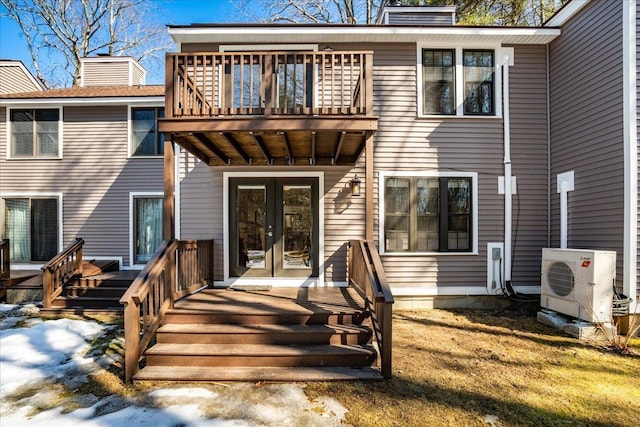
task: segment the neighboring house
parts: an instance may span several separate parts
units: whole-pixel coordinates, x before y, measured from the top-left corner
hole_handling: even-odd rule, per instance
[[[0,95],[19,92],[28,92],[44,90],[43,85],[29,72],[21,61],[13,60],[0,60]]]
[[[138,62],[129,57],[102,57],[81,59],[81,86],[71,88],[0,94],[0,238],[10,238],[12,269],[31,269],[40,266],[79,237],[85,240],[84,259],[118,259],[122,268],[142,268],[161,241],[162,170],[163,138],[156,131],[157,118],[162,116],[164,101],[164,87],[144,85],[146,72]]]
[[[429,8],[387,7],[379,25],[200,24],[168,27],[181,52],[167,57],[165,118],[160,120],[160,131],[174,142],[180,168],[176,186],[166,197],[175,197],[175,234],[180,238],[212,238],[216,240],[215,279],[218,285],[265,282],[281,285],[344,285],[347,281],[347,240],[367,238],[376,241],[388,279],[400,308],[460,303],[457,298],[500,294],[500,283],[509,282],[518,292],[539,293],[542,247],[559,247],[559,199],[555,185],[557,172],[575,171],[575,191],[569,194],[569,246],[618,251],[617,287],[637,296],[638,257],[636,57],[637,41],[637,1],[609,2],[573,0],[546,25],[538,28],[456,26],[453,7]],[[165,169],[166,182],[172,182],[174,169]],[[355,183],[363,187],[359,197],[350,190]]]

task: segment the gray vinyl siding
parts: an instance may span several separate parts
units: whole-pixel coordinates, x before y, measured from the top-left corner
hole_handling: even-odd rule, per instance
[[[130,215],[129,192],[163,192],[163,173],[162,158],[127,158],[127,106],[89,107],[64,107],[63,142],[63,158],[55,160],[6,160],[6,108],[0,109],[0,193],[59,192],[63,193],[63,245],[67,246],[77,237],[85,239],[84,255],[87,260],[92,256],[122,257],[125,265],[129,265],[129,219]]]
[[[185,239],[215,239],[215,259],[214,264],[215,280],[223,280],[224,263],[223,252],[224,237],[223,226],[223,175],[224,171],[243,172],[264,172],[266,177],[276,169],[259,167],[249,169],[227,168],[212,168],[205,165],[190,154],[181,151],[180,198],[180,238]],[[362,239],[364,235],[364,197],[351,197],[347,187],[355,172],[364,177],[364,168],[351,169],[342,167],[329,168],[325,167],[309,169],[293,168],[277,169],[283,171],[324,171],[324,188],[321,193],[324,199],[324,249],[325,281],[330,282],[346,282],[346,258],[348,239]]]
[[[510,69],[510,90],[511,146],[512,173],[517,177],[517,193],[513,197],[513,247],[512,276],[514,285],[540,286],[541,258],[542,248],[547,247],[548,233],[548,173],[547,73],[546,46],[516,46],[515,51],[515,64]]]
[[[562,35],[550,44],[550,58],[551,154],[552,246],[559,246],[559,198],[556,181],[557,174],[573,170],[575,174],[575,191],[569,192],[568,247],[613,250],[617,251],[617,283],[622,284],[624,221],[624,168],[623,109],[622,28],[622,2],[608,1],[592,2],[562,28]]]
[[[388,15],[388,25],[453,25],[451,13],[437,12],[432,12],[426,13],[422,12],[407,13],[409,12],[401,13],[396,13],[390,12]]]
[[[132,65],[131,66],[131,70],[132,76],[131,85],[140,85],[140,84],[144,85],[145,83],[145,70],[140,66],[134,64]]]
[[[17,66],[0,66],[0,94],[4,94],[35,91],[41,89],[41,87],[37,86],[23,71],[21,67]]]
[[[115,62],[87,62],[83,63],[83,79],[82,86],[88,87],[91,86],[125,86],[129,85],[130,67],[131,66],[128,61],[119,61]]]

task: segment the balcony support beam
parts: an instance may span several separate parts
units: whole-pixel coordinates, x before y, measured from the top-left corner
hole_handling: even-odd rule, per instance
[[[249,134],[251,134],[266,160],[268,164],[273,164],[273,160],[274,160],[264,142],[264,140],[262,136],[252,132]]]
[[[232,134],[228,132],[221,132],[220,134],[232,147],[236,152],[244,161],[247,165],[251,165],[251,158],[242,148],[238,142]]]
[[[214,145],[212,141],[209,140],[205,134],[201,133],[194,133],[193,136],[208,150],[216,157],[221,161],[226,164],[228,164],[230,160],[229,157],[224,154],[219,148]],[[210,159],[205,163],[209,164],[211,163]]]
[[[164,142],[164,161],[163,165],[164,173],[164,180],[163,215],[163,240],[171,240],[175,238],[175,204],[174,200],[175,176],[175,151],[175,146],[172,140],[166,139]]]
[[[333,159],[333,164],[337,164],[339,159],[343,143],[346,135],[346,131],[342,131],[339,138],[335,151]]]
[[[374,213],[373,188],[374,172],[374,154],[373,133],[366,134],[365,149],[365,227],[365,240],[373,241]]]

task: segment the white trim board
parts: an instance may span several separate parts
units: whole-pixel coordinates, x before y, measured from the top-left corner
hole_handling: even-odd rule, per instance
[[[41,106],[75,106],[79,105],[83,106],[120,105],[126,105],[130,104],[142,106],[151,106],[164,107],[164,96],[144,96],[136,97],[130,96],[128,97],[69,97],[47,98],[32,98],[0,99],[0,106],[10,106],[13,108],[22,108],[19,106],[27,106],[33,108],[34,105]]]
[[[591,1],[589,0],[572,0],[563,7],[546,22],[542,25],[545,27],[558,27],[563,25],[576,14]]]
[[[624,225],[623,258],[623,293],[637,300],[638,262],[638,122],[637,97],[638,84],[637,76],[636,39],[636,22],[637,0],[628,0],[623,3],[623,77],[624,167]],[[636,300],[634,312],[640,312],[640,304]]]
[[[223,259],[224,283],[230,282],[229,259],[230,244],[229,241],[229,178],[242,177],[298,177],[317,178],[319,187],[318,213],[319,229],[319,242],[318,259],[319,265],[317,278],[307,279],[306,280],[317,282],[317,285],[324,286],[325,266],[324,243],[324,197],[325,193],[324,188],[324,171],[293,171],[289,172],[277,171],[263,171],[261,172],[223,172]],[[275,278],[280,280],[283,278]]]

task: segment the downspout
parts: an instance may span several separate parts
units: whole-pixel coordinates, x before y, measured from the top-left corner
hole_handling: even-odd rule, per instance
[[[505,284],[510,288],[511,278],[512,250],[512,173],[510,139],[510,114],[509,85],[509,71],[510,61],[514,58],[510,58],[509,54],[503,54],[503,115],[504,147],[504,188],[505,192],[504,207],[504,268]]]

